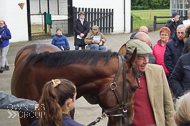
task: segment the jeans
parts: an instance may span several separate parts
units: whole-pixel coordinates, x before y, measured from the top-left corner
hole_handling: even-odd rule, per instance
[[[75,50],[79,50],[79,46],[80,45],[75,45]],[[85,49],[85,45],[81,46],[80,47],[83,49],[81,50]]]
[[[104,46],[100,46],[96,44],[89,44],[89,48],[92,50],[98,50],[105,51],[106,49],[106,47]]]
[[[5,47],[0,47],[1,59],[1,67],[8,66],[8,62],[6,57],[9,47],[9,45]]]

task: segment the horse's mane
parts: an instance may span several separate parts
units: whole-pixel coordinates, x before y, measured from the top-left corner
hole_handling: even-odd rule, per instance
[[[28,56],[26,63],[32,63],[32,65],[35,65],[39,63],[44,63],[46,66],[51,67],[59,67],[65,65],[73,64],[74,63],[78,63],[87,64],[88,62],[92,65],[96,65],[99,60],[103,58],[103,59],[105,62],[105,64],[109,62],[110,58],[115,57],[119,55],[117,52],[112,52],[109,50],[105,52],[101,51],[89,50],[82,50],[78,51],[74,50],[75,51],[63,51],[50,53],[50,52],[37,53],[33,53]]]

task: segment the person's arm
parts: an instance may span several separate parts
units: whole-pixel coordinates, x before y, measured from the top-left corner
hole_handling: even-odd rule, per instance
[[[149,63],[156,64],[157,64],[156,60],[155,51],[155,47],[156,49],[155,45],[152,50],[152,56],[150,53],[149,56],[151,59],[149,62]]]
[[[90,23],[86,22],[87,23],[85,28],[86,30],[82,33],[86,35],[87,35],[87,34],[89,31],[89,24]]]
[[[35,101],[33,101],[21,98],[17,98],[14,96],[1,91],[0,92],[0,109],[6,109],[18,111],[29,112],[34,112],[35,110],[36,104],[39,104]]]
[[[184,91],[184,89],[182,87],[182,82],[181,84],[184,75],[183,74],[182,69],[183,71],[183,67],[181,58],[179,58],[178,62],[177,62],[171,75],[169,79],[169,83],[170,87],[175,95],[177,97],[183,95]]]
[[[70,49],[70,48],[67,38],[65,36],[65,41],[66,47]]]
[[[163,90],[164,109],[165,117],[165,126],[176,126],[173,115],[174,115],[174,110],[172,98],[170,90],[168,84],[165,73],[163,67],[161,67],[162,72],[161,73],[162,76]]]
[[[54,36],[51,43],[53,45],[55,45],[55,41]]]
[[[101,40],[104,44],[106,41],[106,40],[105,36],[101,33],[100,32],[101,36],[100,42]]]
[[[173,23],[170,19],[166,24],[165,27],[168,27],[170,29],[172,27]]]
[[[73,27],[74,31],[78,34],[76,35],[80,35],[81,32],[77,29],[77,19],[74,23]]]
[[[168,46],[168,42],[166,45],[166,49],[164,55],[164,63],[166,67],[169,72],[169,74],[171,74],[174,68],[174,65],[172,61],[172,55],[170,47]]]
[[[93,36],[92,38],[90,33],[88,33],[87,37],[86,35],[84,42],[85,40],[85,44],[91,44],[93,39]]]
[[[11,34],[9,29],[7,29],[5,30],[6,34],[2,34],[2,36],[1,37],[5,40],[11,39]]]

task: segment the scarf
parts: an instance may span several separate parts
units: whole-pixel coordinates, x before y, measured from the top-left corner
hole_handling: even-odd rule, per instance
[[[83,26],[84,18],[83,19],[79,18],[80,21]]]

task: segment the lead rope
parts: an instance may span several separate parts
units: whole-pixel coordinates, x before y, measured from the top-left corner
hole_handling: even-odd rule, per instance
[[[101,121],[99,120],[104,120],[102,119],[107,117],[106,113],[104,113],[99,117],[97,117],[97,119],[91,123],[86,126],[92,126],[97,125],[95,124]]]

